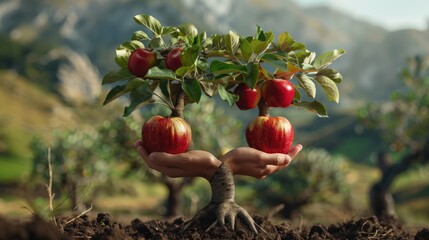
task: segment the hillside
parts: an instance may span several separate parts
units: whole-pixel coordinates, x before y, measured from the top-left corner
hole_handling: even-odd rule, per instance
[[[100,104],[100,108],[86,107],[74,108],[68,105],[57,95],[44,90],[36,84],[12,71],[0,71],[0,137],[0,155],[7,156],[20,156],[26,158],[30,156],[28,145],[35,136],[40,137],[48,142],[53,136],[53,132],[63,129],[85,128],[87,124],[95,127],[102,122],[106,115]]]
[[[1,80],[0,97],[0,110],[1,134],[1,143],[0,154],[14,154],[28,156],[28,149],[26,146],[34,135],[47,137],[54,129],[69,126],[75,125],[75,121],[72,116],[72,111],[63,107],[59,98],[53,94],[40,89],[41,88],[12,71],[0,71]]]

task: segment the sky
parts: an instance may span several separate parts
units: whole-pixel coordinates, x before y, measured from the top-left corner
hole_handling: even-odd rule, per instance
[[[407,28],[410,28],[422,30],[427,29],[429,20],[429,0],[293,0],[297,3],[302,6],[327,5],[333,8],[338,9],[359,19],[366,19],[367,21],[383,27],[389,30],[395,30]]]

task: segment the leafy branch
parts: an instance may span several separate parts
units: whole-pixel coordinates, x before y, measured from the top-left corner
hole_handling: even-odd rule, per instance
[[[330,101],[339,102],[340,96],[337,85],[343,80],[341,74],[328,66],[345,53],[345,49],[336,49],[317,56],[315,52],[308,50],[304,44],[296,41],[286,32],[281,33],[276,40],[272,31],[266,32],[258,25],[254,36],[245,37],[231,31],[223,35],[216,34],[209,36],[204,32],[199,33],[198,29],[192,24],[185,24],[177,26],[164,26],[155,18],[149,15],[142,14],[134,17],[135,22],[143,27],[143,29],[135,31],[129,41],[122,43],[116,50],[115,61],[120,69],[106,73],[101,84],[112,86],[103,103],[106,104],[124,95],[129,95],[130,105],[124,108],[124,116],[128,116],[140,106],[160,101],[174,111],[175,105],[173,99],[180,92],[184,92],[185,104],[199,102],[203,94],[211,97],[217,94],[231,106],[238,100],[238,96],[232,92],[236,86],[243,83],[253,89],[268,79],[280,78],[293,81],[296,92],[293,105],[315,112],[320,116],[327,116],[327,112],[323,104],[316,100],[308,102],[302,100],[300,91],[304,92],[308,98],[316,98],[316,84],[320,85]],[[156,56],[158,64],[150,68],[145,77],[137,77],[128,70],[128,62],[133,51],[143,48],[150,49]],[[173,71],[166,67],[165,60],[168,53],[173,49],[178,47],[182,48],[181,60],[182,66]]]

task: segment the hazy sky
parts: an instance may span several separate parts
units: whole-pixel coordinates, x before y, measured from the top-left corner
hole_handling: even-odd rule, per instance
[[[337,9],[343,10],[349,14],[358,18],[366,20],[391,30],[406,28],[426,29],[429,18],[429,0],[293,0],[303,6],[310,6],[316,4],[320,5],[325,4]]]

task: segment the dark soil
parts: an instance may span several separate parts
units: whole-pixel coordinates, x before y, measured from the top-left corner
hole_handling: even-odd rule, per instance
[[[105,239],[140,239],[253,239],[283,239],[300,240],[309,239],[313,240],[326,239],[404,239],[429,240],[429,228],[424,228],[413,234],[406,232],[398,221],[394,220],[380,221],[375,217],[362,218],[328,226],[317,224],[310,227],[304,227],[300,229],[294,228],[288,224],[284,223],[277,225],[272,224],[269,220],[256,214],[253,219],[266,230],[257,234],[252,234],[240,221],[236,225],[236,231],[230,231],[220,227],[216,227],[207,232],[202,229],[193,229],[183,230],[184,222],[184,218],[178,218],[173,221],[166,221],[154,220],[143,222],[138,219],[133,220],[130,224],[121,224],[114,221],[109,214],[105,214],[99,213],[96,219],[91,219],[87,216],[80,217],[60,230],[60,228],[52,224],[47,223],[39,218],[35,217],[31,221],[23,223],[18,223],[8,220],[0,218],[0,240],[7,239],[11,239],[36,240],[41,239],[45,240],[56,239],[92,239],[96,240]],[[65,219],[58,219],[58,226],[65,223]]]

